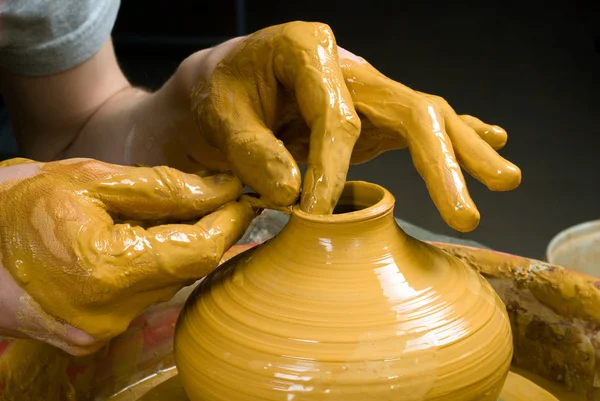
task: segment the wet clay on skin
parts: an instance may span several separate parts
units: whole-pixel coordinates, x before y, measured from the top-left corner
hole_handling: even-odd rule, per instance
[[[0,211],[0,241],[2,264],[22,289],[29,295],[17,313],[21,331],[33,337],[48,340],[35,330],[41,314],[55,319],[62,328],[66,324],[86,332],[100,343],[124,331],[132,320],[142,311],[153,304],[170,299],[179,289],[206,275],[216,267],[224,252],[239,239],[255,215],[254,208],[246,201],[233,202],[241,195],[242,187],[238,179],[226,174],[203,178],[165,167],[147,168],[122,167],[85,159],[74,159],[46,164],[29,162],[13,165],[6,169],[30,169],[27,178],[10,180],[0,184],[0,195],[3,207]],[[145,229],[137,225],[114,223],[114,219],[169,222],[195,220],[193,224],[166,224]],[[40,314],[36,314],[32,305],[41,307]],[[59,338],[63,333],[48,333]]]
[[[516,166],[502,158],[496,151],[505,145],[507,136],[503,129],[467,115],[458,115],[442,97],[417,92],[386,77],[364,60],[337,46],[333,33],[327,25],[318,23],[292,22],[263,29],[239,41],[217,65],[209,79],[201,77],[191,95],[192,111],[201,135],[185,144],[186,151],[211,169],[218,170],[229,168],[246,184],[274,205],[291,206],[299,196],[301,179],[297,162],[307,162],[300,209],[313,214],[331,214],[343,188],[350,163],[363,163],[388,150],[409,148],[414,164],[426,183],[432,198],[445,221],[457,231],[471,231],[479,224],[479,213],[468,192],[460,166],[493,191],[512,190],[520,184],[521,172]]]
[[[397,226],[393,214],[393,197],[389,192],[373,184],[348,182],[339,204],[343,210],[359,210],[341,214],[325,215],[307,214],[296,207],[288,224],[280,234],[265,244],[236,257],[202,281],[190,297],[178,321],[174,345],[179,375],[191,401],[280,400],[283,394],[292,401],[330,400],[357,401],[396,399],[418,401],[443,399],[447,401],[496,401],[509,369],[512,353],[512,337],[505,307],[491,287],[480,275],[443,251],[409,237]]]
[[[0,401],[82,401],[96,399],[105,399],[115,394],[109,401],[133,401],[176,373],[172,358],[172,335],[174,320],[179,313],[180,307],[194,287],[190,286],[181,291],[167,303],[147,310],[130,325],[127,332],[114,339],[92,355],[73,357],[53,346],[41,342],[21,339],[11,340],[0,340]],[[250,245],[239,245],[231,248],[224,256],[221,263],[247,249]],[[165,400],[174,401],[177,394],[185,394],[180,384]],[[165,369],[152,376],[146,376],[155,372],[151,366],[155,363]],[[167,350],[162,347],[171,342]]]

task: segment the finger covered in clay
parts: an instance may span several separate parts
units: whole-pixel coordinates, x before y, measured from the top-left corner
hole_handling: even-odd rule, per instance
[[[300,115],[310,131],[310,148],[308,152],[307,171],[304,179],[301,204],[302,208],[313,213],[331,213],[340,195],[346,178],[353,146],[360,132],[360,120],[355,111],[339,65],[336,42],[331,29],[325,24],[302,22],[293,22],[263,29],[241,41],[219,64],[208,81],[203,78],[192,92],[192,110],[201,134],[212,145],[225,154],[233,171],[240,179],[272,204],[288,207],[295,203],[300,193],[301,179],[297,163],[277,135],[281,128]]]
[[[479,213],[469,193],[450,138],[446,132],[444,118],[439,106],[429,99],[409,88],[388,78],[368,64],[349,60],[343,60],[346,82],[350,89],[357,109],[370,122],[367,126],[377,133],[362,132],[357,147],[377,153],[383,151],[383,148],[364,148],[359,142],[371,134],[371,139],[392,148],[408,147],[415,167],[424,180],[433,201],[443,218],[450,226],[459,231],[470,231],[477,227],[480,217]]]
[[[170,299],[180,288],[202,277],[214,269],[223,255],[243,234],[257,212],[250,203],[239,199],[242,191],[241,183],[230,174],[202,177],[163,167],[125,167],[84,159],[74,159],[35,166],[37,170],[27,179],[10,180],[0,184],[0,197],[3,207],[0,211],[0,237],[12,239],[0,243],[2,264],[19,287],[40,307],[39,311],[60,323],[59,328],[69,327],[91,336],[91,345],[101,343],[124,331],[134,317],[151,305]],[[115,216],[124,220],[195,220],[194,224],[167,224],[145,227],[129,224],[115,224]],[[20,329],[30,337],[36,338],[36,315],[27,314]],[[67,332],[55,333],[55,338],[74,338],[75,330],[70,337]]]
[[[347,52],[340,52],[342,69],[356,109],[363,118],[362,131],[354,149],[353,161],[360,162],[366,161],[387,150],[409,148],[414,165],[424,180],[433,201],[445,222],[458,231],[464,232],[474,230],[479,224],[480,214],[468,191],[461,167],[492,190],[505,191],[515,189],[521,183],[521,170],[495,152],[506,144],[506,131],[497,126],[489,125],[474,117],[457,115],[445,99],[437,96],[415,91],[385,76],[364,60]]]
[[[300,207],[309,213],[328,214],[332,212],[339,198],[350,164],[365,162],[388,150],[409,148],[416,168],[425,181],[432,199],[444,220],[457,231],[470,231],[478,226],[480,215],[467,189],[461,168],[493,190],[503,191],[513,189],[520,184],[521,172],[517,167],[496,153],[506,142],[506,130],[468,115],[458,116],[444,99],[416,91],[383,75],[365,60],[339,47],[329,25],[296,21],[263,29],[238,41],[226,53],[221,46],[214,49],[221,59],[210,76],[202,75],[192,91],[192,112],[200,132],[198,148],[213,148],[225,157],[234,174],[272,205],[291,206],[300,197]],[[297,162],[307,162],[306,174],[301,181]]]
[[[517,166],[500,156],[495,150],[494,145],[498,148],[503,146],[506,141],[506,132],[502,129],[487,125],[480,120],[473,117],[459,117],[445,99],[432,95],[424,95],[432,100],[440,107],[443,114],[447,133],[451,140],[459,162],[466,171],[493,191],[506,191],[515,189],[521,183],[521,171]]]

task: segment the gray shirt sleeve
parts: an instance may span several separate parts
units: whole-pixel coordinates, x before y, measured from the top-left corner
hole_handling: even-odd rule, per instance
[[[120,0],[0,0],[0,67],[17,74],[36,76],[55,74],[67,70],[80,64],[92,57],[108,39],[112,31],[120,4]]]

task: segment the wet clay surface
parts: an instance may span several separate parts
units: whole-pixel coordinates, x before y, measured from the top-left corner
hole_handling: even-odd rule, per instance
[[[45,164],[22,160],[5,169],[18,178],[0,183],[3,207],[0,211],[0,248],[6,282],[13,281],[16,294],[13,298],[17,328],[22,334],[49,342],[61,348],[74,351],[69,341],[78,342],[72,331],[78,329],[84,339],[79,342],[94,347],[124,331],[132,320],[151,305],[169,299],[180,289],[209,273],[216,267],[224,252],[240,238],[256,213],[251,204],[243,201],[236,202],[242,191],[241,182],[231,175],[225,174],[202,178],[165,167],[148,168],[119,166],[83,159],[73,159]],[[89,345],[88,335],[94,342]],[[191,223],[170,224],[183,221]]]
[[[241,40],[237,39],[209,77],[200,77],[191,95],[193,113],[201,136],[183,139],[185,151],[194,159],[202,162],[210,170],[230,169],[246,184],[274,204],[285,206],[293,204],[300,194],[301,180],[297,162],[307,162],[307,168],[302,185],[301,209],[318,215],[331,213],[343,188],[350,163],[363,163],[388,150],[409,148],[416,169],[426,182],[430,195],[445,221],[457,231],[471,231],[479,224],[479,213],[468,192],[460,166],[493,191],[513,190],[521,182],[521,172],[515,165],[502,158],[496,151],[505,145],[507,136],[503,129],[468,115],[457,115],[449,104],[440,97],[415,91],[386,77],[363,59],[337,46],[333,32],[326,24],[296,21],[263,29]],[[218,46],[213,57],[222,57]]]
[[[357,182],[347,184],[339,204],[364,209],[351,213],[324,215],[308,214],[296,207],[288,224],[280,234],[266,243],[234,258],[201,283],[190,297],[178,322],[174,345],[179,375],[191,400],[278,400],[284,391],[291,400],[378,400],[396,398],[419,401],[436,399],[489,401],[496,400],[508,371],[512,354],[512,340],[506,308],[485,280],[458,260],[431,246],[411,238],[399,229],[392,214],[393,198],[383,187]]]

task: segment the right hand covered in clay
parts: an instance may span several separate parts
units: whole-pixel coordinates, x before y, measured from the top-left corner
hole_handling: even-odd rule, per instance
[[[425,181],[432,198],[445,221],[457,231],[471,231],[479,224],[479,213],[468,192],[460,166],[492,190],[503,191],[516,188],[522,179],[520,170],[495,152],[506,144],[506,131],[468,115],[457,115],[450,105],[440,97],[415,91],[383,75],[363,59],[337,46],[333,33],[327,25],[318,23],[292,22],[263,29],[247,37],[234,39],[212,49],[197,72],[198,82],[192,93],[192,109],[200,134],[196,139],[188,138],[187,150],[210,169],[230,168],[245,183],[273,203],[286,206],[294,202],[299,195],[301,180],[296,162],[307,162],[307,171],[304,178],[301,206],[306,212],[331,213],[342,191],[350,163],[362,163],[387,150],[409,148],[415,166]]]
[[[14,159],[0,164],[0,334],[36,339],[50,343],[72,354],[86,354],[94,351],[107,341],[124,331],[136,316],[151,305],[168,300],[181,288],[208,274],[217,266],[224,252],[242,236],[255,214],[253,207],[243,199],[236,201],[242,193],[241,182],[231,175],[223,174],[203,178],[166,167],[124,167],[86,159],[75,159],[44,163],[23,159]],[[188,224],[164,224],[144,228],[138,224],[116,223],[116,219],[123,221],[193,222]]]

